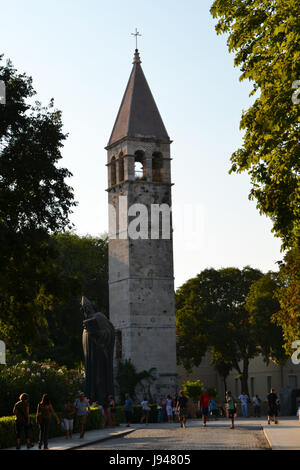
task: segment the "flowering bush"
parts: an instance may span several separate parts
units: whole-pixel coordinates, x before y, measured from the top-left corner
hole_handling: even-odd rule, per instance
[[[83,371],[77,370],[69,370],[64,366],[60,366],[52,361],[48,360],[41,363],[33,361],[23,361],[13,366],[0,365],[0,416],[7,416],[12,415],[13,407],[21,393],[27,393],[30,397],[30,413],[35,412],[39,401],[44,393],[48,393],[52,402],[54,409],[60,411],[67,398],[75,398],[84,387],[84,375]]]

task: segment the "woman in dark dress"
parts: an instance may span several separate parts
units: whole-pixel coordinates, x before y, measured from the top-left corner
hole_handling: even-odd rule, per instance
[[[48,394],[44,394],[40,403],[38,404],[36,416],[36,421],[39,426],[40,431],[39,434],[39,449],[41,449],[44,443],[44,449],[48,449],[48,438],[49,422],[51,414],[55,417],[58,425],[60,424],[60,421],[54,410],[50,399]]]

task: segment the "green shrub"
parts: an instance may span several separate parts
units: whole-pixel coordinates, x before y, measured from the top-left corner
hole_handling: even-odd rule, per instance
[[[0,418],[0,449],[9,448],[15,446],[16,442],[15,433],[15,417],[11,416]],[[101,429],[103,426],[103,417],[101,412],[97,409],[91,409],[91,411],[88,415],[85,429],[88,430]],[[51,438],[65,435],[65,433],[61,430],[61,426],[57,424],[55,419],[51,416],[49,424],[49,438]],[[31,413],[32,422],[32,426],[30,429],[30,437],[32,440],[32,442],[38,442],[39,428],[35,421],[35,415]],[[79,433],[79,430],[77,418],[75,416],[74,425],[74,433]],[[61,421],[61,413],[56,413]],[[25,442],[23,438],[23,444]]]
[[[197,400],[206,388],[204,384],[199,380],[195,380],[197,381],[187,381],[181,385],[185,393],[185,395],[193,400]],[[212,387],[207,387],[207,392],[211,397],[216,398],[218,394],[216,388]]]
[[[67,398],[73,399],[78,396],[78,392],[84,388],[84,376],[81,371],[69,370],[64,366],[61,367],[49,360],[42,363],[38,363],[34,361],[23,361],[13,366],[0,365],[0,416],[7,416],[12,415],[13,407],[21,393],[27,393],[30,398],[30,411],[35,412],[39,401],[44,393],[48,393],[56,411],[60,411]]]
[[[199,380],[195,380],[197,381],[187,381],[184,383],[182,385],[184,391],[186,396],[194,400],[199,399],[199,397],[203,391],[204,389],[204,384]]]
[[[209,395],[213,398],[217,398],[218,395],[217,390],[215,387],[211,387],[207,389],[208,393],[208,395]]]

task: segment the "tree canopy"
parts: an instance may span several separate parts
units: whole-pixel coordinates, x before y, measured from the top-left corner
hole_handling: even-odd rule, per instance
[[[300,249],[295,248],[287,253],[283,261],[280,266],[279,276],[281,283],[280,289],[277,292],[277,298],[281,307],[274,313],[272,318],[275,324],[279,325],[283,329],[284,346],[286,353],[291,355],[293,351],[292,342],[300,339]]]
[[[248,80],[253,83],[252,95],[256,96],[254,103],[247,111],[243,112],[240,127],[245,131],[243,146],[234,153],[231,158],[232,164],[230,172],[239,172],[247,171],[251,178],[252,187],[248,198],[256,200],[259,211],[272,219],[274,234],[282,239],[282,248],[286,249],[299,245],[300,223],[300,146],[299,142],[300,120],[300,106],[295,98],[295,89],[300,77],[300,12],[298,0],[215,0],[211,8],[212,17],[219,19],[216,28],[217,34],[226,33],[229,51],[235,53],[234,65],[240,67],[241,73],[240,80]]]
[[[178,359],[187,369],[200,364],[204,354],[208,351],[217,370],[221,371],[224,378],[232,368],[237,370],[243,390],[248,391],[248,369],[250,360],[261,353],[267,361],[272,358],[278,361],[282,360],[283,353],[281,329],[271,324],[271,317],[277,307],[274,303],[272,298],[273,292],[269,293],[267,299],[260,299],[261,293],[264,288],[263,275],[260,271],[247,266],[241,270],[237,268],[211,269],[204,270],[195,278],[191,279],[176,291],[176,323],[178,335]]]
[[[66,136],[62,130],[61,112],[55,109],[53,99],[46,108],[37,102],[33,104],[32,99],[35,94],[31,77],[18,73],[9,60],[3,65],[3,56],[0,56],[0,80],[6,84],[6,105],[0,104],[0,288],[0,320],[1,336],[4,341],[23,344],[30,348],[39,338],[40,328],[46,325],[45,311],[74,291],[74,281],[65,277],[56,264],[57,253],[54,242],[50,235],[64,230],[70,226],[69,216],[75,203],[72,189],[64,180],[72,175],[66,168],[61,168],[56,165],[62,157],[61,150]]]

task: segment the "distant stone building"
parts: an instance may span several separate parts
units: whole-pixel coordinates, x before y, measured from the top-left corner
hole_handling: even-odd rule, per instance
[[[160,225],[158,233],[150,233],[153,226],[151,217],[154,211],[159,221],[159,210],[171,206],[171,175],[170,140],[143,72],[139,53],[136,49],[130,78],[107,146],[108,188],[108,200],[110,209],[109,274],[110,319],[116,330],[115,365],[121,360],[131,359],[138,372],[151,370],[154,379],[150,390],[154,400],[167,393],[175,393],[177,383],[173,261],[172,223],[169,216],[170,231],[167,237]],[[128,235],[130,224],[139,213],[146,209],[149,217],[146,226],[141,223],[140,232],[138,237]]]
[[[295,414],[296,410],[300,403],[300,365],[294,365],[289,358],[284,366],[279,366],[270,360],[268,366],[264,361],[261,355],[249,361],[249,372],[248,387],[251,400],[257,393],[264,403],[271,388],[274,388],[281,397],[281,403],[282,413],[285,415]],[[188,373],[182,366],[178,366],[178,375],[179,385],[188,380],[196,380],[200,379],[207,387],[216,387],[218,394],[218,400],[222,403],[225,393],[225,384],[222,378],[210,364],[210,357],[207,353],[199,367],[193,369],[192,373]],[[241,386],[237,371],[233,369],[226,380],[227,390],[231,390],[232,394],[236,398],[242,393]],[[268,408],[265,404],[264,411]]]

